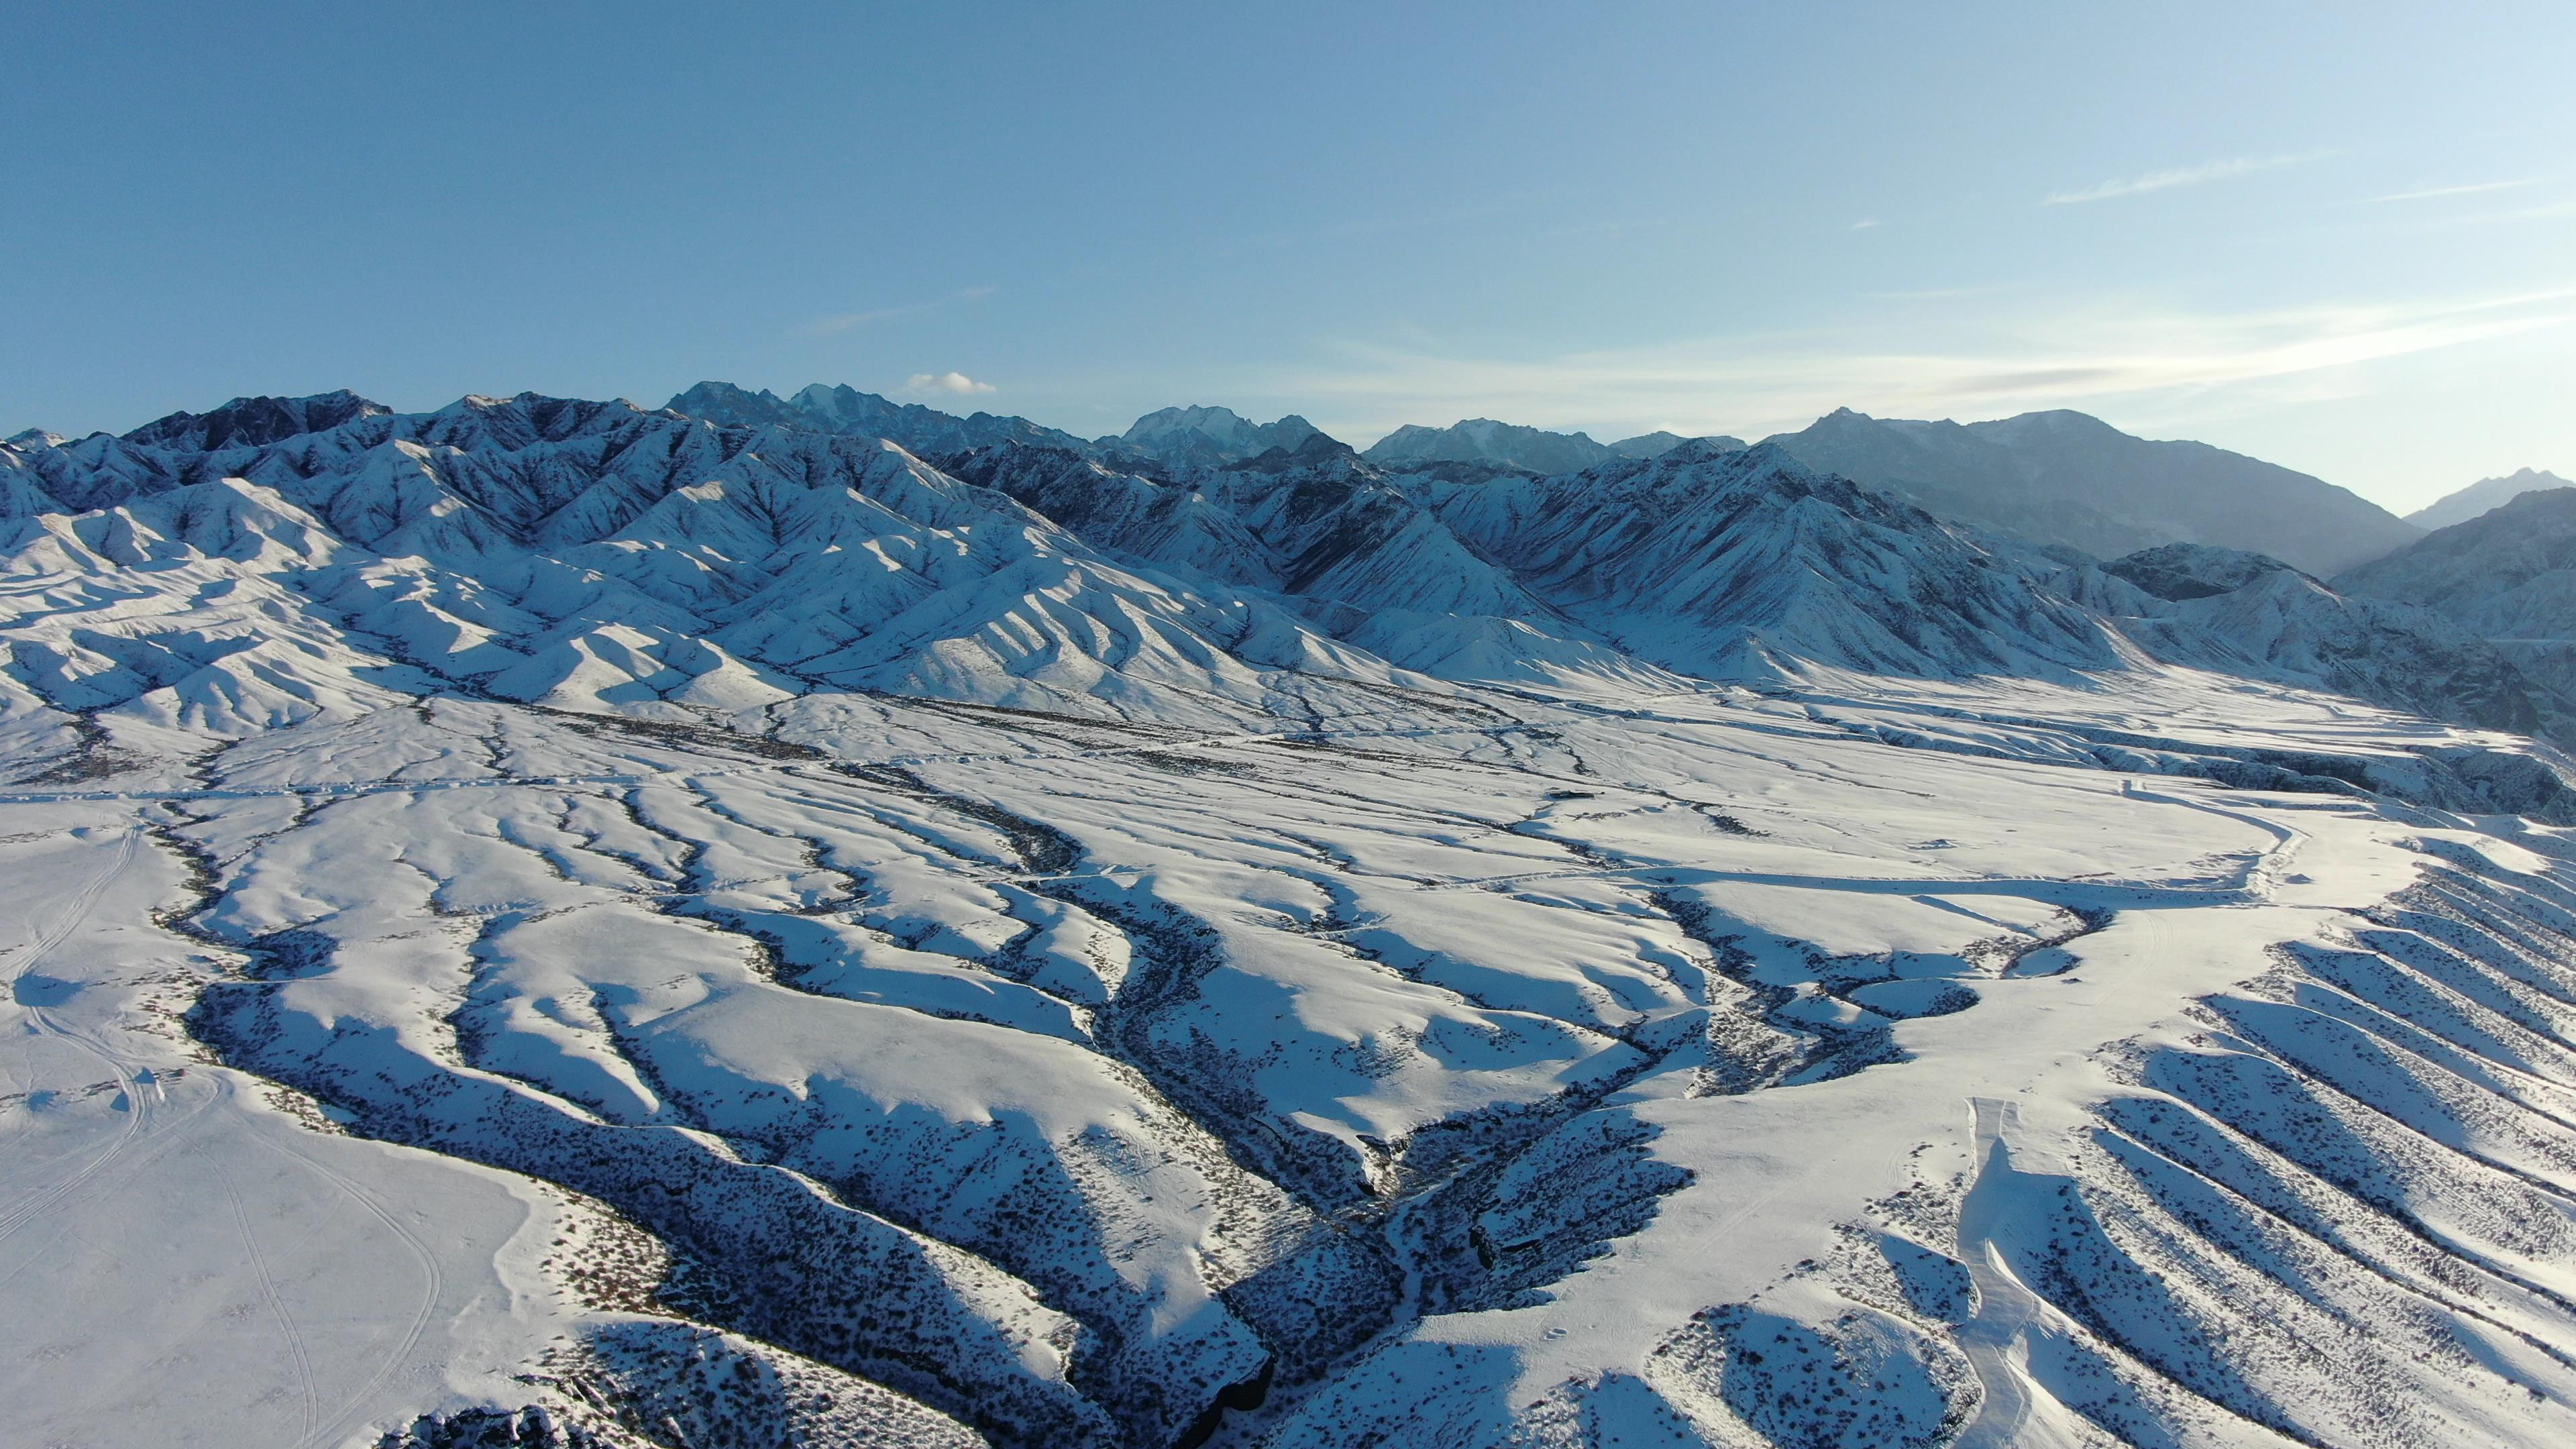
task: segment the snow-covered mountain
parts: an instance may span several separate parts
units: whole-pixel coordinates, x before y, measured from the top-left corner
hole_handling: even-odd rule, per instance
[[[1047,450],[995,449],[957,463],[959,475],[1003,491],[1118,557],[1281,593],[1314,624],[1399,666],[1458,680],[1624,676],[1640,666],[1702,678],[1786,679],[1813,665],[1933,679],[2117,669],[2133,654],[2349,694],[2443,718],[2529,733],[2568,716],[2563,692],[2534,684],[2472,635],[2432,613],[2345,598],[2305,574],[2245,592],[2242,587],[2289,566],[2257,555],[2179,545],[2121,560],[2107,574],[1942,522],[1899,502],[1807,469],[1774,445],[1736,450],[1706,440],[1569,477],[1438,476],[1389,471],[1321,438],[1302,451],[1169,484]],[[2182,607],[2175,601],[2223,593],[2226,604]]]
[[[2576,633],[2576,489],[2576,487],[2524,493],[2467,521],[2438,530],[2397,553],[2346,572],[2335,582],[2346,591],[2434,608],[2494,637],[2561,637]]]
[[[2448,494],[2436,502],[2405,517],[2405,521],[2425,530],[2437,530],[2469,521],[2524,494],[2576,486],[2552,473],[2525,467],[2512,474],[2484,479]]]
[[[1810,466],[1898,494],[1933,512],[2044,544],[2071,546],[2104,559],[2167,543],[2198,543],[2269,554],[2322,577],[2382,556],[2420,536],[2419,529],[2343,489],[2292,470],[2195,442],[2156,442],[2133,437],[2079,412],[2054,411],[1970,424],[1879,419],[1841,408],[1802,431],[1770,439]]]
[[[1508,479],[1439,489],[1435,505],[1461,538],[1645,658],[1703,677],[1746,677],[1777,671],[1786,660],[1813,660],[1862,671],[1936,677],[1993,672],[2021,675],[2116,664],[2115,654],[2098,620],[2042,591],[2013,558],[1913,508],[1804,467],[1776,446],[1731,450],[1692,442],[1647,461],[1623,461],[1567,479]]]
[[[1324,435],[1183,461],[1015,433],[923,454],[816,422],[821,405],[706,389],[683,398],[744,420],[526,395],[401,414],[350,397],[245,400],[115,437],[22,433],[0,447],[0,962],[0,1301],[22,1344],[0,1364],[9,1428],[30,1441],[586,1449],[785,1443],[1166,1449],[1388,1445],[2555,1444],[2576,1431],[2576,764],[2503,725],[2550,704],[2464,628],[2261,556],[2180,546],[2095,565],[1943,519],[1762,446],[1695,440],[1569,475],[1373,463]]]
[[[793,694],[813,684],[927,692],[997,704],[1190,715],[1225,699],[1257,707],[1277,669],[1382,681],[1386,669],[1264,603],[1137,576],[1002,495],[964,485],[884,442],[788,428],[732,429],[630,406],[524,397],[467,399],[432,414],[369,414],[326,430],[202,454],[101,435],[53,448],[0,453],[0,496],[21,519],[14,546],[52,567],[97,577],[150,561],[190,557],[202,536],[270,558],[259,537],[291,537],[294,580],[276,607],[484,693],[579,708],[601,704],[734,707]],[[311,712],[291,695],[175,645],[120,643],[102,652],[67,612],[47,658],[96,705],[184,664],[207,663],[181,703],[254,728]],[[136,649],[183,656],[136,672]]]
[[[1577,472],[1627,455],[1580,432],[1560,433],[1479,418],[1463,420],[1445,428],[1405,424],[1364,450],[1362,456],[1371,462],[1394,468],[1441,462],[1483,463],[1543,476]]]
[[[1097,440],[1098,447],[1131,453],[1174,466],[1206,466],[1230,463],[1257,456],[1275,448],[1293,452],[1319,433],[1305,419],[1291,414],[1269,424],[1254,424],[1226,407],[1196,406],[1164,408],[1142,416],[1122,434]]]

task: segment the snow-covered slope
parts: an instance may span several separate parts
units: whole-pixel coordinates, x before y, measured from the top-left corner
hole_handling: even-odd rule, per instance
[[[10,1434],[32,1442],[463,1446],[1306,1446],[2556,1444],[2576,1429],[2576,769],[2549,747],[2333,692],[2417,690],[2477,656],[2272,561],[2202,549],[2071,566],[1808,469],[1779,449],[1694,443],[1555,479],[1387,471],[1327,439],[1187,468],[1005,442],[936,466],[899,447],[811,428],[522,396],[415,414],[274,399],[124,439],[23,436],[0,448],[0,1032],[0,1298],[20,1347],[0,1364]]]
[[[2165,603],[2120,611],[2141,616],[2125,624],[2125,633],[2167,659],[2235,672],[2269,674],[2330,692],[2352,695],[2493,729],[2563,735],[2576,714],[2576,700],[2524,674],[2494,645],[2431,609],[2337,591],[2273,558],[2200,545],[2176,544],[2134,554],[2105,566],[2105,571]]]
[[[2576,580],[2576,488],[2525,493],[2468,521],[2439,530],[2403,551],[2339,575],[2335,583],[2348,592],[2403,601],[2439,610],[2493,637],[2557,637],[2576,632],[2576,613],[2569,606]]]
[[[1508,479],[1441,490],[1437,507],[1460,536],[1655,662],[1707,677],[1760,676],[1795,660],[1864,671],[1938,677],[1963,673],[2045,673],[2116,664],[2115,654],[2094,618],[2040,590],[2014,561],[1915,509],[1808,470],[1775,446],[1732,451],[1693,442],[1643,462],[1622,461],[1569,479]]]
[[[2547,471],[2522,468],[2512,474],[2484,479],[2458,490],[2405,517],[2405,521],[2425,530],[2436,530],[2467,522],[2528,492],[2568,488],[2576,485]]]
[[[2421,536],[2419,530],[2354,494],[2308,475],[2199,443],[2147,441],[2123,433],[2085,414],[2057,410],[1974,424],[1877,419],[1842,408],[1802,431],[1770,439],[1810,466],[1899,494],[1940,515],[1971,522],[2038,543],[2070,546],[2106,558],[2170,542],[2199,543],[2270,554],[2323,577],[2381,556]]]

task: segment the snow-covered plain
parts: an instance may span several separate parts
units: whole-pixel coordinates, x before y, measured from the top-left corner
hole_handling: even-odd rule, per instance
[[[29,445],[32,502],[0,560],[0,1308],[0,1439],[35,1444],[1812,1445],[2554,1444],[2576,1435],[2576,849],[2553,751],[2270,680],[2161,663],[1959,556],[1892,553],[1907,520],[1872,525],[1869,569],[1953,572],[1933,629],[1802,576],[1757,640],[1652,615],[1632,579],[1605,581],[1544,489],[1386,497],[1374,543],[1331,554],[1383,607],[1303,605],[1283,562],[1152,565],[1137,511],[1114,546],[900,453],[611,418],[622,442],[520,400],[419,420],[330,422],[140,485],[113,440]],[[1424,549],[1424,497],[1466,559],[1437,581],[1377,568],[1393,538]],[[1833,491],[1791,479],[1786,537],[1843,560]],[[1195,550],[1247,517],[1285,537],[1242,475],[1206,484]],[[1990,668],[1891,673],[1894,650],[1983,630]],[[1839,637],[1869,656],[1796,658],[1789,643]],[[1441,637],[1400,665],[1363,641]]]

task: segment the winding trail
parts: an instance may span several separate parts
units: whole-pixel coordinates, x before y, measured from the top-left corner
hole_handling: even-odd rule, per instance
[[[70,899],[21,960],[11,976],[11,995],[35,1033],[61,1040],[105,1066],[113,1076],[124,1103],[125,1121],[120,1131],[104,1150],[68,1177],[0,1215],[0,1241],[5,1241],[92,1179],[130,1149],[145,1132],[147,1119],[161,1098],[159,1085],[148,1070],[137,1066],[96,1036],[63,1023],[32,998],[28,983],[38,967],[63,945],[87,918],[106,888],[132,863],[142,830],[131,826],[123,833],[113,858]]]
[[[278,1324],[288,1349],[290,1361],[301,1388],[303,1431],[299,1444],[311,1443],[318,1431],[319,1405],[316,1381],[304,1336],[280,1294],[265,1250],[260,1246],[231,1171],[207,1156],[201,1146],[195,1154],[224,1186],[238,1233],[257,1277],[263,1299]]]
[[[293,1449],[315,1449],[346,1433],[380,1387],[411,1355],[424,1336],[445,1292],[445,1276],[436,1256],[420,1237],[370,1192],[345,1175],[291,1147],[261,1136],[253,1138],[262,1146],[308,1170],[339,1189],[387,1227],[414,1257],[424,1279],[419,1303],[401,1339],[386,1351],[372,1376],[346,1396],[327,1418],[311,1426]]]

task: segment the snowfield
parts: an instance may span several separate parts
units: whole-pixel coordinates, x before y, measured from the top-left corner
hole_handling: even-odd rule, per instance
[[[525,398],[406,416],[318,398],[82,441],[12,440],[0,572],[0,1267],[2,1436],[31,1445],[1781,1446],[2558,1444],[2576,1436],[2576,807],[2549,745],[2350,698],[2094,568],[2077,575],[1754,451],[1683,448],[1567,480],[1407,478],[1305,456],[1158,480],[1039,450],[933,463],[879,442]],[[2253,580],[2273,625],[2342,603],[2274,572]],[[2364,644],[2413,626],[2334,611]]]

